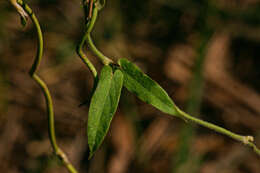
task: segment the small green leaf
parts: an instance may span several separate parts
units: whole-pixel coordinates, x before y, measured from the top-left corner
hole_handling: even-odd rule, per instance
[[[176,107],[172,100],[161,86],[150,78],[150,77],[145,74],[135,65],[129,61],[125,59],[120,59],[118,63],[121,67],[122,71],[124,75],[124,86],[131,92],[135,94],[143,101],[147,103],[152,105],[161,111],[172,115],[178,115],[176,109]]]
[[[94,94],[91,100],[89,112],[88,127],[88,142],[90,150],[90,155],[89,157],[90,159],[97,149],[98,149],[107,133],[114,114],[115,114],[118,104],[123,84],[123,73],[119,70],[115,70],[114,76],[112,73],[112,68],[109,66],[105,66],[102,70],[98,84]]]

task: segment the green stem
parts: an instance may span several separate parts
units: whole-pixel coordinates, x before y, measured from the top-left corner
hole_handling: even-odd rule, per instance
[[[88,43],[92,52],[101,60],[104,65],[108,65],[112,63],[113,63],[113,61],[107,57],[98,50],[94,44],[90,35],[88,35],[87,40]]]
[[[89,69],[93,75],[94,78],[98,77],[97,76],[97,72],[94,66],[87,57],[85,53],[84,53],[82,49],[86,39],[86,37],[85,39],[86,35],[84,35],[79,45],[78,45],[76,50],[78,55],[83,62]]]
[[[36,70],[37,70],[39,65],[42,58],[43,50],[43,40],[41,28],[39,23],[35,15],[32,11],[30,7],[21,0],[17,0],[17,4],[21,6],[23,9],[30,17],[37,30],[38,46],[35,60],[29,72],[30,75],[36,82],[40,87],[44,95],[46,103],[47,108],[48,122],[48,129],[50,141],[55,154],[60,158],[63,163],[70,173],[77,173],[76,169],[73,166],[68,159],[66,155],[58,146],[56,140],[55,130],[54,119],[54,114],[52,100],[51,95],[47,86],[43,80],[36,74]]]
[[[192,116],[188,114],[181,110],[176,106],[176,107],[178,114],[179,117],[185,120],[194,122],[195,123],[205,127],[213,130],[217,132],[227,136],[233,139],[243,143],[244,144],[252,148],[255,152],[256,153],[260,156],[260,151],[253,142],[254,140],[255,139],[251,136],[245,136],[239,135],[221,127],[216,125],[202,120]]]
[[[96,3],[94,3],[93,6],[93,10],[90,21],[88,22],[86,26],[86,30],[83,37],[82,38],[76,49],[77,53],[81,59],[90,70],[92,73],[95,79],[97,79],[97,72],[95,68],[86,55],[83,51],[83,47],[86,41],[87,41],[88,44],[92,52],[101,60],[104,65],[107,65],[113,62],[111,60],[100,52],[96,47],[93,42],[91,38],[91,33],[94,27],[98,14],[98,8],[96,7]],[[83,2],[84,6],[87,6],[86,0],[83,0]],[[104,6],[105,2],[105,0],[102,5],[102,7]],[[87,18],[89,14],[85,14],[85,15]]]
[[[86,27],[86,31],[82,39],[82,40],[77,49],[78,55],[80,51],[80,49],[81,51],[84,44],[86,40],[88,44],[90,49],[101,61],[104,65],[107,65],[113,63],[113,61],[107,57],[100,51],[97,49],[91,38],[91,33],[94,27],[96,20],[98,16],[98,12],[101,8],[96,4],[99,2],[94,2],[93,7],[93,9],[90,21],[87,23]],[[105,4],[105,1],[104,1],[101,7]],[[88,16],[88,14],[85,14],[85,16]],[[86,5],[85,3],[84,5]]]
[[[39,65],[42,58],[43,50],[43,38],[41,28],[39,23],[35,15],[32,11],[30,7],[21,0],[17,0],[17,4],[24,10],[31,19],[36,28],[37,32],[38,44],[36,57],[34,62],[29,72],[30,76],[34,76],[33,75],[38,68]]]
[[[42,58],[43,50],[43,38],[41,28],[39,23],[34,13],[31,10],[31,14],[28,14],[33,22],[36,28],[37,32],[38,44],[37,51],[37,55],[33,64],[29,72],[29,73],[31,76],[35,73],[39,66]],[[28,10],[31,9],[27,6],[24,6],[28,8]],[[26,10],[25,10],[26,12],[28,11]]]
[[[48,129],[50,141],[55,154],[56,155],[57,155],[64,165],[68,170],[71,173],[77,173],[77,172],[73,165],[71,164],[66,155],[58,146],[56,140],[55,128],[54,121],[54,116],[53,105],[51,95],[47,86],[44,82],[37,74],[33,74],[32,77],[40,87],[44,95],[46,102],[48,118]]]
[[[94,66],[87,57],[85,53],[83,51],[83,47],[86,41],[91,29],[91,25],[93,27],[94,24],[91,24],[91,22],[87,24],[87,29],[85,33],[77,47],[76,51],[79,56],[84,63],[89,68],[93,75],[96,80],[97,76],[97,72]]]

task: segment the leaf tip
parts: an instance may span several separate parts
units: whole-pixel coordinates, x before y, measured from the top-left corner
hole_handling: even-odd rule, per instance
[[[95,152],[90,151],[88,159],[89,160],[93,157],[94,153]]]

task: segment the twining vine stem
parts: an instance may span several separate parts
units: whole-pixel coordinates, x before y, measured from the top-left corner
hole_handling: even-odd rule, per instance
[[[89,9],[87,14],[85,14],[87,21],[85,28],[85,32],[78,46],[77,47],[77,53],[82,60],[88,67],[92,73],[95,79],[97,77],[97,73],[95,68],[91,62],[89,61],[87,57],[82,50],[85,43],[86,41],[90,49],[101,61],[104,65],[107,65],[113,62],[112,60],[107,57],[97,49],[93,42],[91,38],[91,33],[94,27],[98,14],[99,10],[101,10],[104,6],[106,1],[104,0],[102,4],[99,3],[101,2],[94,0],[83,0],[84,9],[85,8]]]
[[[36,82],[40,87],[44,95],[46,101],[48,120],[48,128],[49,136],[52,148],[53,148],[55,155],[57,155],[63,163],[70,173],[77,173],[77,172],[73,165],[71,164],[66,155],[59,147],[57,144],[56,139],[55,131],[54,118],[54,114],[52,100],[51,95],[47,86],[45,83],[36,73],[41,61],[43,52],[43,38],[41,28],[39,23],[35,15],[32,10],[27,4],[22,1],[24,0],[17,0],[16,8],[18,7],[20,10],[18,11],[21,16],[21,8],[22,10],[23,8],[22,14],[26,14],[29,16],[37,31],[38,45],[36,56],[33,64],[29,72],[29,74]]]
[[[107,57],[101,52],[98,50],[92,40],[91,35],[90,35],[94,27],[94,25],[98,16],[99,9],[96,6],[96,4],[94,4],[93,12],[90,22],[90,24],[87,29],[87,42],[92,52],[101,60],[104,65],[108,65],[113,62],[112,60]]]

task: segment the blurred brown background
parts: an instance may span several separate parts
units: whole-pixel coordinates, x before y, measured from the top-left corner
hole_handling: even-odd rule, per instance
[[[163,87],[180,107],[193,115],[222,126],[240,134],[255,136],[256,145],[260,146],[260,14],[260,0],[151,0],[147,1],[133,0],[108,0],[106,7],[99,16],[93,35],[96,45],[108,56],[115,60],[125,57],[133,61]],[[64,149],[79,172],[100,173],[197,173],[260,173],[260,158],[251,150],[239,143],[210,130],[186,123],[176,118],[169,116],[142,102],[126,90],[123,91],[119,109],[112,123],[111,129],[102,146],[92,160],[88,161],[86,126],[88,106],[80,107],[77,106],[89,97],[93,81],[89,71],[76,55],[75,48],[82,35],[84,20],[80,0],[27,0],[40,20],[44,36],[44,56],[39,72],[48,85],[52,94],[56,116],[56,132],[59,145]],[[0,0],[0,7],[0,172],[11,173],[60,173],[66,171],[54,156],[48,140],[47,121],[43,96],[39,88],[27,73],[33,61],[36,49],[36,33],[30,22],[27,27],[22,28],[17,14],[9,2]],[[102,67],[99,61],[86,49],[88,56],[98,69]]]

